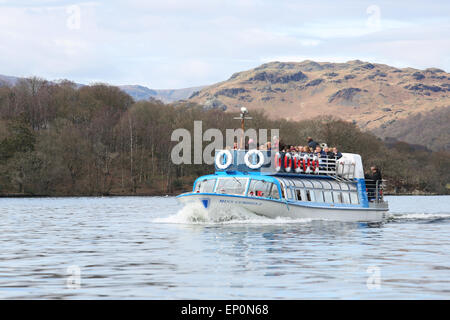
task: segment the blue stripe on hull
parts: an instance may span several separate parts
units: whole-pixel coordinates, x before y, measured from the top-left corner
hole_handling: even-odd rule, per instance
[[[388,211],[388,209],[376,208],[369,208],[367,204],[367,206],[360,205],[342,204],[332,204],[332,205],[324,203],[314,203],[299,201],[286,201],[264,198],[253,197],[249,197],[238,195],[221,194],[213,193],[185,193],[177,196],[177,198],[191,196],[215,196],[236,198],[265,201],[275,202],[289,206],[296,206],[309,208],[326,209],[351,210],[379,211]]]

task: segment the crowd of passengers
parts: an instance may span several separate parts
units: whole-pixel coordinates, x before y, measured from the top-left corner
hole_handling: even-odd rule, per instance
[[[255,144],[251,138],[245,148],[246,150],[255,149],[266,151],[278,150],[283,154],[287,153],[303,155],[307,154],[311,157],[318,156],[321,160],[320,167],[325,164],[321,161],[327,159],[339,159],[343,156],[336,146],[331,148],[325,145],[323,148],[315,141],[310,137],[307,138],[307,145],[303,146],[285,145],[276,137],[274,137],[273,143],[268,142],[262,145]],[[373,201],[382,197],[382,176],[379,168],[375,166],[372,166],[370,172],[365,174],[365,178],[369,201]],[[239,150],[238,144],[234,142],[233,150]],[[334,169],[335,165],[329,165],[329,169]]]
[[[253,143],[253,139],[249,139],[248,143],[245,147],[246,150],[253,149],[257,149],[263,151],[270,151],[273,149],[276,149],[283,153],[298,154],[302,156],[306,154],[313,156],[317,156],[323,159],[339,159],[342,157],[342,153],[338,149],[337,147],[329,147],[325,145],[323,148],[315,141],[309,136],[307,140],[307,145],[304,146],[300,145],[297,146],[293,145],[286,145],[279,141],[277,137],[274,137],[273,145],[274,147],[272,149],[272,143],[270,142],[261,145]],[[239,148],[237,143],[234,143],[233,149],[238,150]]]

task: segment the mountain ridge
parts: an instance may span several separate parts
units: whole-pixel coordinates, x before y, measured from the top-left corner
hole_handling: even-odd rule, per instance
[[[171,103],[185,100],[203,105],[205,109],[221,109],[227,112],[239,112],[241,107],[246,107],[251,111],[257,110],[265,113],[270,117],[289,120],[311,119],[329,115],[355,123],[362,129],[370,131],[383,139],[393,139],[413,144],[419,143],[434,151],[450,151],[450,133],[446,124],[450,117],[450,74],[441,69],[435,68],[418,69],[393,67],[388,65],[357,60],[335,63],[307,60],[300,62],[281,62],[277,61],[265,63],[255,68],[234,73],[228,79],[211,85],[177,89],[153,89],[139,85],[125,85],[117,86],[136,100],[158,99],[165,103]],[[0,75],[0,84],[11,85],[17,82],[20,78]]]
[[[153,99],[159,100],[165,103],[170,103],[181,100],[187,99],[194,92],[202,89],[205,86],[200,86],[184,88],[176,89],[152,89],[145,86],[139,85],[120,85],[116,87],[118,87],[131,96],[135,101]],[[19,80],[24,78],[19,77],[3,75],[0,74],[0,85],[15,85]],[[75,84],[79,87],[86,85],[84,84],[79,84]]]
[[[450,137],[442,124],[436,127],[439,143],[435,143],[433,130],[427,130],[426,136],[421,136],[421,132],[412,133],[406,131],[408,120],[413,126],[420,127],[423,120],[433,124],[428,114],[439,110],[439,115],[445,117],[450,113],[450,74],[438,68],[428,68],[423,70],[412,68],[398,68],[387,65],[357,60],[339,63],[319,62],[307,60],[300,62],[269,62],[255,68],[235,73],[229,79],[204,88],[191,96],[189,100],[203,105],[207,108],[218,108],[231,112],[238,112],[241,107],[247,107],[250,111],[257,110],[262,111],[271,117],[292,120],[311,119],[322,116],[329,115],[356,123],[360,128],[373,132],[383,138],[394,138],[410,143],[418,141],[433,149],[450,151],[449,143],[440,143]],[[396,130],[397,123],[401,124],[402,130]],[[416,117],[419,113],[423,117]]]

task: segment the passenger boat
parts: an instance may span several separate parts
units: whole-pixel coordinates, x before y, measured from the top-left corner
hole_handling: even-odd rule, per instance
[[[194,204],[209,212],[225,211],[242,208],[258,215],[270,218],[287,217],[296,219],[302,218],[362,222],[381,222],[387,217],[388,204],[383,198],[384,181],[377,181],[370,184],[365,180],[361,157],[357,154],[343,153],[341,158],[321,159],[309,154],[297,154],[258,150],[254,150],[216,150],[215,159],[215,173],[200,177],[194,182],[193,191],[176,196],[182,204]]]

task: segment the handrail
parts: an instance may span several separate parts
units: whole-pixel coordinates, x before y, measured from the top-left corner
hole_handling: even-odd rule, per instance
[[[367,192],[368,200],[371,202],[380,203],[384,202],[383,194],[386,187],[386,184],[387,180],[381,179],[383,180],[379,180],[365,179]]]
[[[306,154],[310,161],[310,167],[312,170],[312,160],[317,156],[318,164],[318,169],[306,173],[303,167],[300,173],[302,174],[321,175],[325,175],[333,177],[340,177],[347,180],[353,180],[355,177],[355,170],[356,166],[355,163],[342,162],[338,161],[342,157],[319,156],[313,153],[295,152],[285,152],[273,150],[258,150],[261,151],[266,159],[263,164],[265,170],[272,168],[272,163],[277,152],[278,152],[283,156],[282,161],[282,168],[284,168],[284,154],[290,153],[293,157],[298,155],[303,159]],[[250,150],[236,149],[232,149],[233,157],[232,167],[237,167],[243,164],[238,162],[238,158],[243,159],[241,156]],[[285,173],[295,174],[294,170]],[[284,173],[282,170],[280,173]]]

